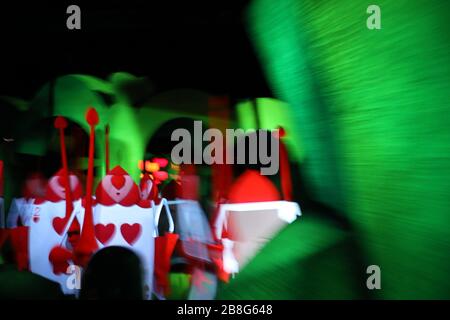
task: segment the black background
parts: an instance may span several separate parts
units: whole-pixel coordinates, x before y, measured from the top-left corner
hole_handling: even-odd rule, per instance
[[[225,94],[238,99],[272,95],[262,71],[261,66],[248,36],[244,17],[249,1],[141,1],[44,1],[0,3],[0,94],[30,100],[42,85],[59,76],[74,73],[87,74],[105,78],[113,72],[124,71],[140,76],[146,76],[153,83],[156,93],[169,89],[182,88],[200,89],[212,94]],[[81,30],[68,30],[66,26],[67,6],[75,3],[81,7]]]

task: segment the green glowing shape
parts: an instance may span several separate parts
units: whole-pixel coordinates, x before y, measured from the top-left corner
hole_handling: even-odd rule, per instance
[[[245,130],[256,129],[257,127],[257,121],[256,116],[254,110],[253,102],[251,100],[247,100],[239,103],[236,105],[236,109],[239,125],[239,127]]]
[[[110,134],[111,141],[110,142],[111,148],[110,152],[111,160],[111,165],[113,168],[116,164],[120,164],[137,182],[140,172],[137,165],[139,160],[143,158],[143,153],[145,149],[145,143],[140,133],[138,120],[134,110],[128,106],[120,103],[119,104],[113,105],[110,111],[110,121],[111,125]]]
[[[382,30],[368,30],[366,25],[368,1],[358,0],[318,1],[312,0],[255,0],[248,10],[249,29],[270,83],[277,97],[289,104],[292,120],[298,124],[296,133],[304,148],[304,162],[301,167],[306,178],[306,186],[317,200],[341,211],[353,226],[367,259],[359,268],[363,274],[369,264],[378,264],[382,269],[382,290],[374,294],[384,298],[449,298],[450,285],[447,280],[450,267],[449,195],[450,185],[450,124],[449,120],[450,82],[450,45],[448,27],[450,16],[450,2],[437,0],[408,2],[380,0],[376,4],[381,7]]]
[[[257,98],[253,101],[249,100],[238,103],[236,107],[239,127],[246,130],[251,129],[256,129],[258,122],[256,117],[259,117],[259,128],[261,129],[274,130],[281,126],[286,130],[287,134],[283,140],[287,145],[290,152],[289,156],[291,161],[301,161],[303,153],[301,148],[302,140],[298,135],[297,123],[291,118],[291,108],[287,103],[271,98]]]
[[[324,221],[313,218],[310,211],[307,216],[299,219],[284,229],[260,251],[254,259],[226,285],[222,285],[217,299],[344,299],[358,298],[361,294],[361,287],[358,283],[359,277],[353,273],[355,269],[351,259],[356,253],[347,234]]]
[[[175,118],[186,117],[204,121],[206,127],[208,122],[208,94],[194,90],[174,90],[152,96],[139,105],[133,105],[137,97],[148,97],[151,92],[148,81],[124,72],[119,72],[111,75],[107,81],[89,75],[68,75],[58,78],[54,81],[45,85],[28,105],[29,109],[22,120],[23,127],[31,128],[44,119],[48,119],[57,115],[61,115],[79,125],[89,134],[89,128],[85,120],[85,113],[89,105],[95,107],[99,114],[100,122],[96,130],[96,147],[95,152],[97,172],[96,180],[97,184],[105,172],[105,138],[104,129],[106,124],[110,124],[110,167],[121,165],[138,183],[140,175],[138,167],[138,161],[143,159],[147,145],[152,135],[159,129],[162,124]],[[20,129],[21,135],[17,142],[16,152],[43,156],[47,151],[48,145],[45,134],[35,135]],[[86,169],[86,159],[80,159],[79,168]]]

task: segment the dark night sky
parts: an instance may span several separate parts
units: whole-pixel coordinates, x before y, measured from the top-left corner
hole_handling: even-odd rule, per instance
[[[55,77],[70,73],[82,73],[106,78],[111,72],[126,71],[139,76],[147,76],[154,84],[157,92],[175,88],[196,88],[215,94],[226,94],[239,98],[271,95],[259,63],[245,30],[243,13],[249,1],[143,1],[125,1],[90,2],[84,1],[59,2],[39,1],[33,5],[25,3],[2,4],[0,8],[0,23],[1,49],[0,58],[1,78],[0,95],[7,95],[30,99],[41,86]],[[82,31],[66,30],[66,9],[69,4],[79,4],[82,14]]]

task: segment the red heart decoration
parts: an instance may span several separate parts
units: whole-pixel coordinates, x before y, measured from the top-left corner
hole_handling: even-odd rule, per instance
[[[121,232],[122,235],[126,242],[130,244],[131,245],[136,242],[136,241],[140,234],[141,230],[141,225],[137,223],[136,223],[132,225],[128,224],[122,224],[120,228]]]
[[[95,233],[96,237],[102,244],[106,244],[112,237],[115,231],[115,225],[110,223],[110,224],[105,225],[101,224],[96,224],[94,228],[95,228]]]
[[[111,182],[114,187],[119,190],[125,185],[125,177],[122,175],[113,175],[111,178]]]
[[[65,218],[55,217],[52,222],[53,227],[56,232],[60,235],[61,235],[64,230],[64,228],[66,224]]]

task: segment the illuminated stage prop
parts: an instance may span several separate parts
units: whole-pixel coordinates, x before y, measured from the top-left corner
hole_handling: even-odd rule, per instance
[[[53,248],[60,246],[65,248],[72,249],[71,245],[66,237],[67,233],[61,221],[64,221],[65,201],[63,200],[58,202],[54,202],[46,201],[41,204],[32,206],[33,217],[30,222],[29,229],[29,239],[28,246],[30,271],[37,274],[54,281],[60,283],[62,291],[66,294],[75,294],[75,290],[68,288],[66,284],[69,276],[66,272],[68,267],[74,263],[68,259],[66,263],[57,264],[52,262],[50,258]],[[81,200],[74,202],[74,217],[79,216],[83,209],[81,205]]]
[[[237,273],[257,254],[259,250],[283,228],[288,224],[292,223],[302,213],[299,206],[296,202],[280,201],[270,201],[268,202],[261,202],[230,204],[221,204],[218,215],[214,224],[216,237],[222,241],[224,247],[223,256],[223,266],[225,271],[230,274]],[[227,231],[227,237],[222,237],[224,231]]]
[[[274,184],[265,176],[254,170],[246,170],[234,183],[231,187],[227,198],[227,202],[218,204],[218,210],[214,222],[214,236],[221,241],[222,247],[222,263],[221,267],[226,274],[234,274],[238,272],[282,229],[297,219],[301,214],[300,207],[296,202],[292,202],[292,185],[287,148],[282,140],[286,135],[285,130],[281,126],[273,135],[274,139],[279,139],[280,171],[280,182],[283,199]]]
[[[63,164],[63,169],[54,177],[49,180],[46,199],[37,201],[32,207],[32,216],[29,233],[30,270],[33,272],[60,283],[65,294],[75,294],[76,290],[67,285],[69,275],[65,273],[74,265],[85,267],[90,258],[97,250],[109,246],[119,246],[126,247],[132,250],[140,257],[144,271],[144,280],[145,298],[150,300],[153,289],[155,251],[155,238],[160,238],[157,231],[159,214],[165,204],[171,225],[169,233],[173,232],[174,227],[167,204],[164,199],[157,205],[150,201],[141,199],[138,187],[125,170],[118,166],[109,171],[97,187],[94,200],[92,196],[93,164],[93,130],[91,130],[91,137],[86,197],[81,201],[81,187],[76,177],[72,175],[66,175],[67,170],[67,159],[65,159],[65,148],[62,137],[61,145]],[[92,108],[88,112],[87,120],[94,118]],[[97,121],[90,121],[91,129]],[[77,230],[80,235],[79,240],[76,237]],[[64,122],[59,117],[58,124]],[[75,238],[70,234],[75,231]],[[69,202],[68,197],[75,200]]]
[[[64,135],[67,122],[63,117],[56,117],[55,126],[60,134],[62,168],[47,182],[45,197],[26,197],[22,200],[16,200],[17,213],[10,219],[17,221],[19,216],[24,227],[16,227],[12,233],[16,240],[23,236],[28,239],[28,246],[17,242],[18,251],[21,256],[21,269],[29,268],[32,272],[59,283],[64,293],[77,295],[79,287],[71,285],[72,273],[86,267],[92,257],[98,250],[110,246],[119,246],[131,249],[141,260],[144,273],[144,299],[151,299],[153,293],[160,299],[170,298],[171,288],[170,274],[172,253],[177,249],[188,265],[185,274],[189,279],[188,299],[215,299],[219,279],[227,282],[229,274],[234,274],[244,267],[271,238],[286,225],[292,222],[301,214],[298,204],[288,201],[291,197],[290,179],[282,183],[284,202],[273,183],[258,172],[250,170],[237,179],[223,203],[217,205],[217,216],[214,223],[214,233],[198,200],[200,180],[194,165],[184,165],[175,182],[175,200],[168,201],[160,196],[159,187],[169,176],[168,172],[160,169],[168,166],[169,162],[166,158],[154,158],[140,164],[147,172],[141,176],[139,187],[122,167],[117,166],[107,171],[94,192],[93,183],[94,175],[95,127],[99,122],[98,115],[94,108],[89,108],[86,117],[90,130],[89,156],[85,196],[77,176],[69,172]],[[281,150],[281,178],[291,176],[286,170],[287,154]],[[167,211],[168,231],[158,230],[162,210]],[[106,168],[109,168],[109,127],[106,127]],[[177,223],[177,234],[173,217]]]
[[[29,267],[31,272],[38,274],[56,282],[60,283],[62,291],[66,294],[75,294],[74,288],[66,286],[69,275],[65,273],[67,272],[69,266],[73,265],[72,252],[76,243],[72,241],[72,238],[66,238],[67,233],[73,222],[75,217],[79,216],[83,209],[81,204],[82,192],[81,184],[77,177],[69,172],[64,139],[64,130],[67,126],[67,121],[61,117],[57,117],[55,121],[55,127],[59,130],[60,138],[62,165],[62,169],[55,175],[49,179],[44,199],[35,199],[33,204],[30,207],[28,215],[31,215],[28,232],[28,245]]]
[[[155,238],[158,234],[157,229],[160,212],[164,203],[162,202],[158,205],[142,205],[139,195],[138,187],[127,173],[121,167],[116,167],[107,174],[97,188],[96,197],[97,204],[93,208],[94,217],[95,233],[98,245],[100,249],[107,246],[121,246],[126,247],[132,250],[140,257],[144,269],[144,273],[146,293],[146,299],[150,299],[153,286],[154,265],[155,251]],[[173,232],[173,221],[169,218],[172,223],[168,232]]]

